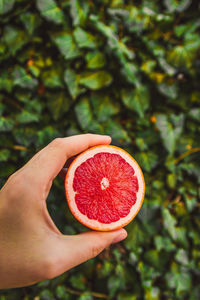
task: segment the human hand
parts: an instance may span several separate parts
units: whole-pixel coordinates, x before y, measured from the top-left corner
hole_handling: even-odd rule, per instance
[[[127,234],[124,229],[108,232],[100,232],[90,231],[73,236],[63,235],[58,229],[49,215],[46,205],[46,200],[54,179],[61,170],[69,158],[93,146],[103,144],[110,144],[111,138],[107,136],[88,134],[56,139],[36,154],[29,162],[10,177],[0,192],[0,289],[26,286],[36,283],[40,281],[53,278],[93,257],[97,255],[106,247],[113,243],[118,242],[126,238]]]

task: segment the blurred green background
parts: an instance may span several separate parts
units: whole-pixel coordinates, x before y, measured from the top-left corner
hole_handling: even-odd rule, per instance
[[[200,201],[200,81],[200,1],[182,0],[134,0],[63,0],[59,1],[51,0],[0,0],[0,174],[2,186],[10,174],[20,167],[37,151],[55,138],[86,132],[109,134],[113,139],[112,143],[125,149],[135,157],[144,172],[146,183],[146,195],[143,206],[139,214],[127,228],[129,235],[125,241],[108,249],[97,257],[53,280],[43,282],[30,287],[0,291],[0,300],[32,300],[77,299],[81,300],[102,299],[131,300],[183,299],[200,300]],[[69,212],[65,199],[62,179],[56,179],[48,200],[48,208],[56,224],[63,233],[68,234],[78,233],[86,229],[75,220]]]

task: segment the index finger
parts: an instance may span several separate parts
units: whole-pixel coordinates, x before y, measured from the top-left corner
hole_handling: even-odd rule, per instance
[[[26,167],[31,169],[31,171],[34,177],[43,184],[53,180],[56,177],[63,167],[67,159],[68,159],[72,156],[76,155],[93,146],[105,144],[110,144],[111,140],[111,137],[103,135],[91,134],[84,134],[82,135],[78,135],[62,138],[58,138],[54,140],[44,148],[40,151],[27,163]]]

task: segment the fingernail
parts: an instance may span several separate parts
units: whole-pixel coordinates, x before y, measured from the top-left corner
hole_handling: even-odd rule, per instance
[[[122,229],[124,230],[121,230],[120,234],[116,236],[112,242],[112,244],[114,244],[123,240],[127,237],[127,233],[126,230]]]

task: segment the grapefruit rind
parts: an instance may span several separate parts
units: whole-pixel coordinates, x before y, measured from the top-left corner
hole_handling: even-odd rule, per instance
[[[79,222],[88,227],[94,230],[103,231],[108,231],[115,230],[121,228],[125,226],[132,221],[139,211],[142,205],[145,193],[145,183],[143,174],[141,169],[138,164],[135,160],[129,153],[122,149],[116,146],[110,145],[98,145],[100,146],[95,146],[86,150],[76,157],[69,167],[65,179],[65,191],[66,197],[70,211]],[[106,152],[111,153],[118,154],[124,159],[132,166],[135,171],[135,176],[137,176],[139,185],[139,190],[137,194],[137,201],[132,207],[128,215],[122,218],[118,221],[107,224],[103,224],[96,220],[90,219],[85,215],[81,213],[77,206],[75,202],[75,197],[76,193],[73,188],[74,173],[75,173],[77,167],[81,165],[83,162],[92,157],[96,154],[102,152]]]

